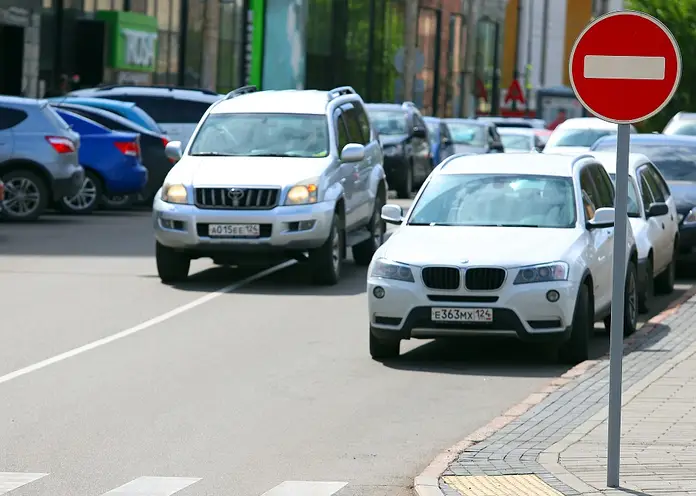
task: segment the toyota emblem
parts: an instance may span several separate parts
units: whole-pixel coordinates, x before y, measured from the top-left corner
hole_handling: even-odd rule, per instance
[[[231,199],[236,202],[238,202],[243,198],[245,194],[244,190],[238,189],[233,189],[235,188],[228,190],[227,196]]]

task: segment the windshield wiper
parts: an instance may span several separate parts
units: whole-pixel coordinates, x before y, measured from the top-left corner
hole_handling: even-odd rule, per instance
[[[406,225],[413,226],[454,226],[459,224],[433,222],[413,222]]]
[[[197,153],[193,153],[189,155],[196,156],[234,156],[236,155],[217,152],[199,152]]]
[[[538,228],[542,227],[540,225],[532,224],[493,224],[492,227],[511,227],[532,228]]]
[[[300,157],[302,156],[297,154],[281,153],[260,153],[256,154],[251,154],[247,156],[254,157]]]

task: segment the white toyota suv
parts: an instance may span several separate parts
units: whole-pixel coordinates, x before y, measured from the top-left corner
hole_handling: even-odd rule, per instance
[[[510,333],[524,340],[548,341],[559,349],[562,360],[577,362],[587,359],[593,323],[610,315],[614,210],[614,187],[606,171],[595,157],[534,154],[522,155],[494,154],[450,157],[435,169],[417,195],[406,218],[398,205],[384,205],[382,219],[401,226],[377,251],[367,272],[370,353],[375,360],[398,356],[401,339],[450,336],[472,332],[489,334]],[[628,231],[625,312],[625,334],[635,332],[637,317],[637,251],[630,227]]]
[[[183,153],[181,143],[172,141],[167,146],[167,154],[177,162],[165,179],[153,205],[157,268],[161,280],[166,283],[180,282],[188,276],[191,259],[206,257],[221,265],[262,265],[294,259],[307,263],[315,283],[331,285],[339,282],[342,262],[349,247],[357,264],[367,266],[384,239],[385,225],[379,214],[388,196],[381,147],[367,115],[361,98],[350,86],[327,91],[310,90],[260,91],[251,86],[235,90],[210,107],[199,123]]]

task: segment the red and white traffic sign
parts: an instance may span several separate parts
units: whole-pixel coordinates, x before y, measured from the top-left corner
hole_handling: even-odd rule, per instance
[[[586,109],[598,117],[617,124],[627,124],[639,122],[656,114],[670,101],[678,86],[682,71],[681,54],[674,36],[660,21],[645,13],[633,11],[616,11],[601,16],[588,25],[577,38],[570,55],[569,66],[570,82],[577,97]]]

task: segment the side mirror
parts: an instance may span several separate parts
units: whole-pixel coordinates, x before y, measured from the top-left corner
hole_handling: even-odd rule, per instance
[[[427,138],[427,134],[425,129],[423,128],[418,127],[414,127],[412,133],[412,137],[417,138]]]
[[[170,141],[165,147],[165,154],[172,162],[177,162],[181,159],[182,155],[182,145],[181,141]]]
[[[603,207],[598,209],[597,209],[593,218],[587,222],[586,227],[589,230],[606,228],[613,227],[615,222],[615,209],[612,207]]]
[[[646,217],[650,218],[651,217],[656,217],[665,215],[669,214],[669,206],[665,203],[652,203],[646,213]]]
[[[354,143],[346,144],[341,152],[340,160],[345,163],[349,163],[358,162],[364,159],[365,155],[365,149],[363,145]]]
[[[387,204],[382,207],[381,214],[381,218],[386,222],[390,224],[400,225],[403,221],[403,210],[401,206],[393,204]]]

